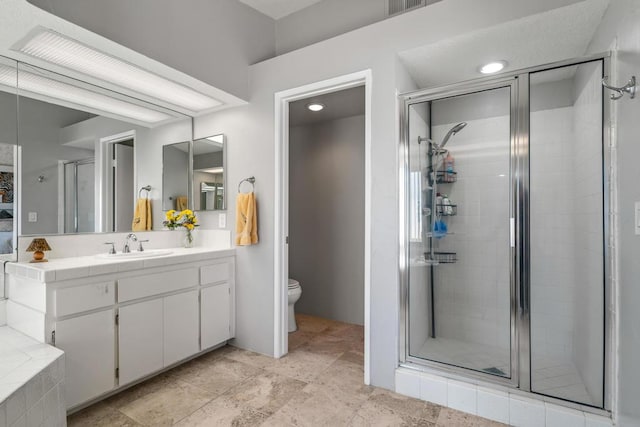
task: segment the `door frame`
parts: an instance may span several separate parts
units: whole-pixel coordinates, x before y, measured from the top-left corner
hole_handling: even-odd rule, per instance
[[[279,358],[288,353],[288,251],[289,197],[289,102],[360,86],[365,86],[365,201],[364,224],[365,228],[364,247],[364,383],[370,385],[370,293],[371,279],[370,275],[371,255],[371,129],[372,71],[369,69],[362,71],[340,76],[275,93],[275,171],[274,252],[274,357]]]
[[[133,140],[134,148],[133,155],[134,169],[132,199],[135,207],[135,189],[137,188],[136,147],[136,130],[130,130],[124,132],[100,138],[96,145],[96,190],[95,223],[96,231],[103,232],[112,232],[113,224],[114,219],[108,208],[113,201],[112,167],[110,155],[111,149],[111,145],[117,143],[129,140]]]

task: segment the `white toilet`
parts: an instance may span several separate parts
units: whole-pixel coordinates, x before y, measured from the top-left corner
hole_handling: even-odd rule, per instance
[[[296,280],[290,278],[288,282],[288,318],[289,316],[288,325],[288,332],[294,332],[297,330],[297,326],[295,318],[294,305],[299,299],[302,293],[302,290],[299,282]]]

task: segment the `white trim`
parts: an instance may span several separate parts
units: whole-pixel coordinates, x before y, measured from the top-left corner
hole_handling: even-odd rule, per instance
[[[284,356],[288,351],[287,306],[288,246],[286,242],[286,230],[288,230],[288,202],[289,102],[317,95],[333,92],[363,85],[365,86],[365,231],[364,256],[364,383],[370,385],[370,294],[371,278],[370,274],[371,260],[371,129],[372,74],[370,69],[349,74],[276,93],[274,106],[275,124],[275,195],[274,226],[274,356],[278,358]]]
[[[58,174],[58,211],[57,209],[58,219],[57,224],[58,234],[65,234],[65,219],[64,215],[65,211],[65,174],[65,160],[58,160],[57,172]]]
[[[113,201],[113,193],[111,175],[112,174],[109,154],[110,145],[131,139],[134,140],[134,180],[133,198],[135,207],[135,202],[137,183],[136,152],[135,148],[136,144],[136,130],[131,130],[101,138],[97,141],[95,149],[95,174],[96,178],[95,189],[96,194],[95,203],[95,232],[112,232],[112,223],[113,219],[107,210],[107,200]]]

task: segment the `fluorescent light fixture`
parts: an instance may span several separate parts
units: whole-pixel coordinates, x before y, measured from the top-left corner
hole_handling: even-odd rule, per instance
[[[223,173],[224,169],[223,167],[218,167],[220,168],[213,168],[197,170],[199,171],[207,173],[216,174]]]
[[[18,90],[41,95],[76,105],[80,108],[84,107],[150,124],[161,122],[173,118],[165,113],[133,104],[95,92],[32,73],[20,70]],[[16,69],[11,67],[0,64],[0,84],[14,88],[16,87]]]
[[[490,62],[480,67],[479,66],[479,71],[483,74],[491,74],[496,73],[502,70],[506,67],[507,63],[506,61],[502,60],[500,61],[496,61]]]
[[[116,85],[195,112],[200,112],[221,105],[220,101],[198,92],[192,89],[135,66],[124,61],[91,48],[75,40],[63,36],[51,30],[43,29],[18,50],[22,53],[93,77]]]
[[[326,107],[322,104],[320,103],[311,103],[307,105],[307,107],[308,109],[313,112],[318,112],[324,109]]]
[[[210,137],[204,138],[206,139],[216,143],[223,144],[224,142],[224,135],[220,134],[221,135],[217,135]]]

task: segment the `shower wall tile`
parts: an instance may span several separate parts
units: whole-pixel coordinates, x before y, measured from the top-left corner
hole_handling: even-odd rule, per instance
[[[509,423],[509,397],[507,392],[494,390],[482,387],[478,387],[477,402],[477,415],[485,418],[504,423]]]
[[[448,387],[447,396],[448,402],[448,407],[467,413],[473,414],[477,414],[477,386],[454,380],[448,380]]]
[[[510,396],[509,407],[509,424],[518,427],[536,427],[545,426],[546,422],[546,418],[545,414],[546,410],[544,403],[536,400],[519,397]]]
[[[448,384],[446,379],[434,375],[422,374],[420,377],[420,399],[438,404],[444,406],[448,406]]]
[[[613,425],[611,419],[606,417],[587,413],[585,413],[585,427],[610,427]]]
[[[396,389],[398,393],[415,398],[420,398],[420,377],[411,374],[403,371],[396,371],[395,379]]]
[[[556,405],[546,404],[546,426],[551,427],[555,426],[560,427],[585,427],[585,416],[583,412],[578,411],[565,408],[560,408]]]
[[[519,427],[571,427],[575,426],[592,427],[612,427],[613,423],[610,417],[596,415],[543,401],[541,396],[532,394],[528,398],[520,392],[512,393],[509,388],[487,383],[477,385],[456,379],[449,379],[432,372],[421,372],[413,369],[401,368],[396,369],[396,374],[401,373],[405,385],[407,380],[406,376],[413,376],[420,380],[420,399],[426,401],[456,409],[492,420]],[[561,371],[551,366],[547,366],[549,373]],[[396,392],[403,393],[396,385]],[[542,361],[541,365],[545,366],[548,361]]]

